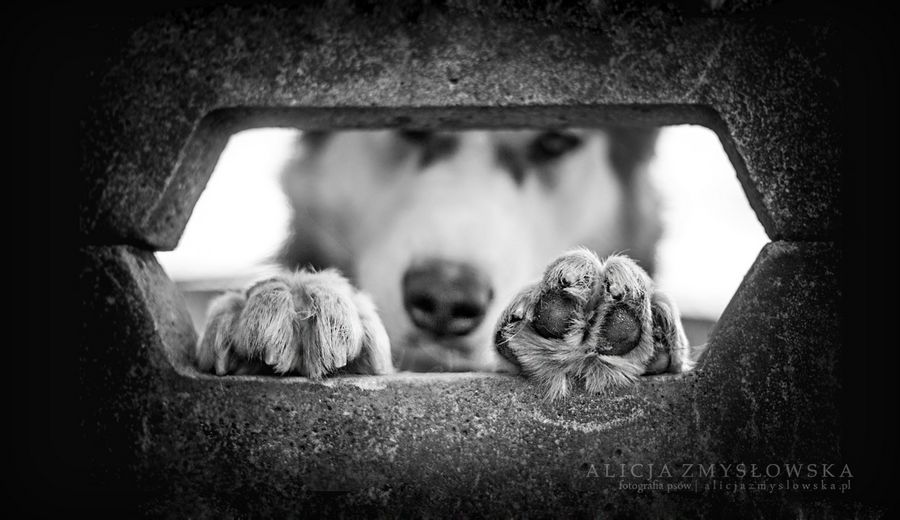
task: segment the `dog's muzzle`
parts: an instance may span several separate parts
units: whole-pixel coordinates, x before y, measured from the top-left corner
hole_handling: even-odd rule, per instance
[[[440,259],[429,259],[415,263],[408,268],[403,277],[402,288],[404,308],[416,327],[437,337],[442,338],[466,335],[478,327],[483,320],[493,297],[493,289],[489,279],[485,273],[471,264]]]

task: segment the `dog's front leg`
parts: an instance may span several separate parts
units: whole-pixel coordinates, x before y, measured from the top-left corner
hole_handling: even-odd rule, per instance
[[[385,374],[393,371],[388,336],[372,302],[367,295],[359,292],[335,270],[312,272],[301,270],[257,282],[242,293],[230,292],[218,297],[209,307],[207,327],[198,343],[196,358],[199,369],[221,375],[270,373],[301,375],[317,379],[340,371],[365,374]]]

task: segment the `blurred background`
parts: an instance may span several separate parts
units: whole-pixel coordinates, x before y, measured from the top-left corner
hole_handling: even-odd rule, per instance
[[[691,345],[704,343],[709,330],[719,317],[762,247],[768,240],[749,204],[717,136],[706,127],[681,125],[662,128],[650,176],[662,196],[664,233],[658,252],[656,279],[658,285],[672,295],[681,308]],[[251,280],[275,271],[274,256],[288,232],[289,207],[278,181],[278,176],[298,134],[296,129],[254,129],[234,134],[230,139],[176,249],[156,254],[159,262],[183,292],[198,332],[203,328],[207,301],[226,288],[240,288]]]

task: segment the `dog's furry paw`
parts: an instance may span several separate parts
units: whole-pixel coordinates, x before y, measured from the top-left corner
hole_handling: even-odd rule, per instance
[[[550,400],[566,395],[572,386],[583,386],[589,393],[596,393],[611,385],[627,384],[643,374],[687,371],[693,366],[677,307],[665,294],[656,290],[650,277],[630,257],[613,255],[602,261],[591,251],[579,249],[563,254],[548,266],[539,282],[524,289],[503,312],[495,336],[496,348],[503,357],[518,367],[523,375],[533,378],[544,387]]]
[[[388,336],[370,298],[357,290],[335,270],[312,272],[301,270],[257,282],[242,293],[230,291],[210,303],[206,328],[197,346],[196,358],[199,370],[219,374],[296,374],[318,379],[341,369],[354,373],[381,374],[393,372]]]

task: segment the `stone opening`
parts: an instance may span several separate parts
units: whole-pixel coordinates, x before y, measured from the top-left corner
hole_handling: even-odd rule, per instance
[[[860,403],[840,375],[858,349],[842,348],[842,298],[837,280],[844,212],[840,205],[841,179],[861,172],[844,171],[846,73],[844,25],[830,14],[762,1],[686,11],[680,2],[655,2],[640,10],[625,2],[575,2],[549,10],[509,2],[474,6],[459,2],[438,3],[426,13],[414,2],[398,10],[331,2],[298,6],[236,5],[168,11],[156,8],[124,24],[103,15],[87,37],[42,39],[66,42],[66,50],[103,39],[103,60],[93,52],[65,52],[70,66],[35,68],[92,73],[67,75],[67,90],[87,77],[98,85],[79,135],[85,152],[79,180],[86,195],[79,205],[82,316],[79,365],[56,367],[80,377],[83,387],[51,397],[91,395],[78,422],[89,428],[93,442],[77,451],[95,472],[74,471],[81,503],[107,506],[112,499],[161,516],[288,516],[300,510],[417,513],[428,510],[510,516],[510,511],[533,510],[535,515],[594,514],[602,507],[623,516],[713,516],[725,510],[766,517],[802,510],[809,517],[859,509],[854,502],[775,493],[762,498],[732,493],[622,493],[618,480],[585,478],[593,464],[609,463],[842,461],[846,427],[839,403]],[[607,399],[586,398],[546,405],[520,379],[461,374],[415,378],[368,378],[358,387],[341,386],[350,378],[327,379],[324,383],[181,376],[162,355],[197,340],[178,293],[153,257],[156,251],[173,249],[229,135],[251,127],[346,128],[452,124],[461,127],[605,123],[627,120],[653,124],[703,124],[720,134],[754,210],[771,238],[720,320],[706,363],[689,376],[672,381],[650,378]],[[60,443],[52,429],[40,452]]]
[[[759,207],[757,193],[740,190],[745,176],[741,163],[717,116],[704,106],[663,106],[655,107],[545,107],[526,109],[437,110],[417,109],[350,109],[220,110],[206,118],[186,149],[201,159],[181,163],[201,176],[216,167],[177,249],[157,255],[185,297],[196,331],[202,331],[207,303],[225,288],[239,288],[274,270],[276,253],[287,236],[291,212],[278,178],[303,132],[313,133],[323,129],[343,130],[415,128],[422,131],[531,129],[543,125],[556,128],[613,125],[661,128],[654,158],[647,164],[651,184],[660,194],[664,230],[657,248],[657,262],[653,274],[661,288],[672,294],[683,310],[685,328],[692,345],[705,344],[715,323],[766,239],[762,226],[767,222],[746,207]],[[181,345],[182,349],[192,350],[194,345]],[[206,259],[198,258],[198,251],[207,255]]]

